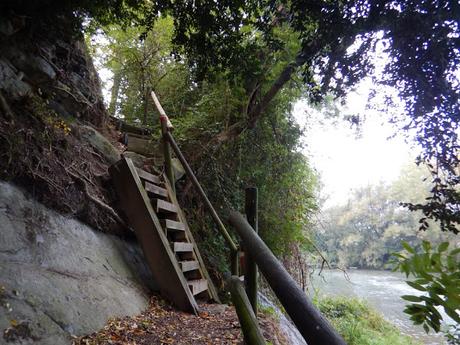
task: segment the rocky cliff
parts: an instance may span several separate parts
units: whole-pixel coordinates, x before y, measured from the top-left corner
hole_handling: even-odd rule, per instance
[[[107,116],[102,99],[98,76],[87,53],[85,43],[77,21],[72,16],[56,15],[48,17],[39,12],[23,13],[4,10],[0,15],[0,179],[11,180],[29,190],[43,203],[65,214],[76,217],[102,231],[127,235],[123,222],[113,210],[114,195],[111,190],[107,170],[108,166],[119,158],[119,154],[105,137],[116,143],[116,137],[106,123]]]
[[[65,217],[47,208],[33,199],[30,194],[8,183],[0,182],[0,344],[69,344],[72,337],[87,334],[99,329],[112,317],[139,314],[148,305],[149,291],[156,288],[145,264],[142,252],[135,241],[124,241],[114,236],[95,231],[79,221]]]

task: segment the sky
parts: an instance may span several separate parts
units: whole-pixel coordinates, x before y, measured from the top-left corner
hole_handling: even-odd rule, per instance
[[[373,110],[366,110],[367,92],[358,93],[356,92],[349,95],[346,106],[350,112],[360,115],[365,118],[358,137],[356,127],[352,128],[349,122],[340,121],[335,125],[330,122],[322,123],[323,115],[310,109],[306,101],[298,101],[294,108],[294,116],[301,126],[307,126],[303,139],[305,146],[303,152],[309,159],[314,168],[319,172],[322,185],[321,196],[326,199],[323,208],[345,203],[353,189],[382,181],[389,182],[397,178],[403,165],[412,160],[415,155],[411,153],[411,146],[405,142],[403,137],[399,136],[389,139],[396,131],[394,127],[389,124],[385,115]]]

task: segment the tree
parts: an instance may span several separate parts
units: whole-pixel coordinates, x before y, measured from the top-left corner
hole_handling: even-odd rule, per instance
[[[429,173],[428,169],[423,169],[412,164],[408,164],[401,171],[398,179],[388,184],[381,184],[359,188],[352,195],[346,204],[333,207],[323,212],[322,219],[323,228],[319,230],[318,240],[323,249],[327,252],[331,262],[343,267],[352,266],[385,269],[392,268],[389,264],[392,260],[391,254],[403,250],[401,240],[417,248],[425,241],[432,243],[433,247],[445,241],[450,241],[454,246],[458,244],[458,240],[454,234],[444,234],[433,221],[429,221],[432,230],[428,232],[418,232],[420,214],[410,212],[401,206],[401,201],[416,203],[420,202],[429,195],[430,183],[425,178]]]
[[[390,184],[373,186],[357,189],[347,205],[334,207],[323,215],[325,226],[320,232],[318,239],[334,264],[346,267],[350,266],[392,269],[402,271],[407,277],[416,278],[407,281],[407,284],[424,293],[420,295],[413,294],[402,296],[408,303],[404,311],[409,314],[414,323],[422,325],[426,331],[432,329],[436,332],[440,332],[442,317],[435,307],[442,307],[449,316],[458,323],[460,318],[457,311],[460,307],[459,290],[460,267],[459,262],[459,239],[454,233],[445,233],[431,220],[421,220],[432,229],[428,232],[418,231],[420,215],[401,207],[400,201],[418,203],[428,195],[431,188],[430,183],[424,177],[430,172],[412,164],[403,168],[399,178]],[[448,339],[452,339],[452,343],[458,342],[458,336],[454,331],[447,334]]]
[[[253,128],[266,112],[268,106],[284,87],[294,78],[302,76],[308,97],[314,101],[319,101],[329,92],[342,96],[364,78],[371,77],[375,83],[395,87],[405,106],[405,117],[394,119],[402,124],[402,129],[415,131],[417,139],[424,150],[418,159],[430,165],[434,184],[431,198],[426,203],[406,205],[414,210],[420,210],[428,217],[440,221],[443,230],[457,232],[460,221],[458,184],[459,178],[455,168],[458,164],[459,80],[457,67],[460,60],[460,28],[458,24],[460,5],[456,0],[437,0],[390,1],[382,0],[327,1],[322,2],[298,0],[284,1],[267,0],[235,1],[161,1],[153,2],[141,1],[97,0],[64,1],[48,0],[37,3],[10,0],[1,4],[2,8],[19,8],[33,14],[39,12],[62,13],[79,18],[92,18],[98,23],[114,23],[142,25],[146,30],[152,28],[159,15],[171,15],[174,21],[173,41],[177,57],[185,54],[198,82],[206,75],[224,71],[231,80],[238,79],[245,88],[248,106],[240,110],[243,116],[235,116],[235,120],[213,138],[211,145],[215,147],[238,136],[248,128]],[[274,34],[279,29],[287,26],[297,40],[300,50],[280,69],[265,63],[283,52],[292,39],[284,41]],[[382,73],[378,75],[372,57],[380,43],[388,57]]]

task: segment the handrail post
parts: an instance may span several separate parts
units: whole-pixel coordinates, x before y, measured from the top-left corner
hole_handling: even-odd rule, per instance
[[[167,122],[165,119],[160,116],[161,127],[162,135],[162,142],[164,159],[165,165],[165,169],[166,175],[170,183],[172,189],[175,195],[175,183],[174,170],[173,172],[171,153],[169,142],[167,139],[166,133],[168,133]]]
[[[252,345],[265,345],[266,343],[258,324],[256,316],[253,311],[250,303],[245,291],[242,283],[237,276],[232,276],[227,281],[227,289],[231,292],[232,300],[234,306],[241,326],[245,342],[245,344]]]
[[[166,137],[170,144],[174,152],[184,168],[187,174],[195,188],[196,188],[203,199],[207,208],[221,233],[223,235],[229,246],[231,251],[238,251],[238,247],[234,242],[225,227],[213,206],[203,189],[190,166],[186,160],[170,132],[166,132]]]
[[[239,260],[240,252],[237,250],[231,250],[230,256],[231,268],[231,274],[237,276],[239,276]]]
[[[169,143],[167,137],[168,132],[173,130],[173,127],[169,119],[159,101],[154,91],[151,91],[151,96],[157,109],[160,114],[160,120],[162,136],[163,153],[164,157],[165,165],[165,172],[175,195],[175,179],[172,164],[171,152]]]
[[[259,236],[255,232],[244,217],[239,213],[235,211],[230,211],[228,219],[230,223],[241,237],[244,247],[250,251],[260,270],[290,317],[303,337],[309,345],[347,345],[344,340],[330,324],[308,298],[305,293],[290,275]]]
[[[254,260],[250,250],[246,249],[245,258],[245,279],[246,291],[256,317],[258,309],[257,306],[258,274],[256,262]],[[258,191],[256,187],[250,187],[245,189],[245,211],[248,223],[249,223],[256,233],[258,233]]]

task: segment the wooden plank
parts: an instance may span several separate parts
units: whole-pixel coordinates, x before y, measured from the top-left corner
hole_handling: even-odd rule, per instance
[[[132,135],[131,133],[127,133],[127,150],[135,152],[149,157],[157,155],[157,152],[160,151],[158,143],[151,140],[152,138],[148,136],[144,137],[137,135]]]
[[[118,195],[120,200],[120,204],[127,216],[131,225],[135,231],[136,235],[143,250],[144,255],[154,278],[158,285],[163,296],[171,301],[180,309],[189,312],[198,313],[198,306],[188,286],[187,282],[177,261],[176,257],[169,244],[169,242],[151,205],[134,166],[131,160],[124,158],[114,165],[109,170],[111,175]]]
[[[193,295],[196,295],[206,290],[207,290],[208,286],[207,281],[206,279],[198,279],[194,280],[189,280],[188,283]]]
[[[184,223],[171,220],[167,219],[162,219],[160,221],[164,229],[172,231],[185,231],[185,225]]]
[[[243,285],[237,276],[232,276],[227,281],[226,287],[231,293],[232,301],[239,319],[244,338],[244,343],[254,345],[265,345],[266,343],[258,324],[257,318],[246,295]]]
[[[144,170],[137,168],[136,169],[137,173],[140,178],[146,181],[150,182],[154,184],[161,185],[162,183],[161,179],[159,177],[152,174]]]
[[[173,242],[173,248],[174,252],[178,253],[181,252],[192,252],[193,250],[193,245],[192,243],[184,242]]]
[[[178,207],[175,205],[169,202],[159,199],[152,199],[152,202],[155,206],[155,211],[158,213],[173,213],[177,214],[178,210]]]
[[[145,182],[145,186],[144,187],[147,192],[150,195],[148,196],[159,197],[157,196],[162,197],[168,198],[168,193],[166,189],[160,187],[149,182]]]
[[[171,187],[169,183],[165,178],[165,186],[167,189],[170,196],[171,202],[179,207],[178,212],[179,221],[185,225],[185,231],[187,238],[189,242],[194,244],[194,255],[200,266],[200,272],[202,276],[208,281],[208,292],[209,298],[213,300],[218,303],[220,303],[220,299],[216,288],[213,283],[210,277],[200,253],[197,246],[192,233],[191,232],[188,225],[184,214],[180,208],[176,196],[172,192]]]
[[[198,261],[181,261],[179,263],[181,267],[183,272],[186,272],[199,269],[199,265]]]

